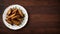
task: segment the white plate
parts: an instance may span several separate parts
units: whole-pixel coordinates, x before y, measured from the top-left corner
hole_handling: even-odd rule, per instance
[[[4,22],[5,26],[13,30],[17,30],[20,29],[25,26],[28,20],[28,14],[25,8],[20,5],[14,4],[16,5],[12,5],[6,8],[4,11],[2,19],[3,19],[3,24]],[[12,8],[15,7],[18,9],[22,10],[23,14],[25,14],[24,20],[23,21],[19,26],[15,25],[12,26],[11,24],[7,23],[8,22],[4,19],[6,19],[6,15],[7,13],[10,8]]]

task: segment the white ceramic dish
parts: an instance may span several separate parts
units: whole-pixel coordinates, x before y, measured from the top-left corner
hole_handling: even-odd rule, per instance
[[[28,20],[28,14],[25,8],[20,5],[14,4],[16,5],[11,5],[4,10],[3,17],[2,15],[3,23],[6,24],[4,25],[10,29],[15,30],[16,30],[20,29],[25,26]],[[18,9],[22,10],[23,14],[25,14],[24,20],[23,21],[19,26],[15,25],[12,26],[11,24],[7,23],[8,22],[4,19],[6,19],[6,15],[9,9],[15,7]]]

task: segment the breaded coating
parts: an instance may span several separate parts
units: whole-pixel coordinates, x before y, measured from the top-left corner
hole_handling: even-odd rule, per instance
[[[18,10],[19,13],[22,18],[23,16],[23,14],[21,10]]]
[[[14,24],[18,26],[19,25],[20,25],[24,18],[24,16],[23,12],[19,9],[15,8],[10,8],[12,9],[8,10],[6,17],[6,21],[10,24]]]

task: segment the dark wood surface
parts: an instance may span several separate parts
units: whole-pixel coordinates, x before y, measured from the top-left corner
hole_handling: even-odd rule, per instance
[[[60,1],[58,0],[0,0],[0,34],[59,34],[60,32],[60,18],[59,20],[60,16],[59,13],[60,15]],[[15,31],[8,29],[4,24],[2,20],[2,15],[4,11],[5,8],[13,4],[17,4],[21,5],[26,8],[27,11],[29,15],[29,19],[27,25],[23,28],[19,30]]]

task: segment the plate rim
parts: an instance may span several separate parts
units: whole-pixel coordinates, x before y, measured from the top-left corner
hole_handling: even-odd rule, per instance
[[[26,26],[26,25],[28,21],[28,12],[27,15],[27,20],[25,24],[25,25],[21,27],[21,28],[17,29],[11,29],[14,30],[18,30],[22,28],[24,27],[25,26]],[[3,21],[4,25],[8,28],[10,29],[12,28],[7,27],[5,23],[4,23],[4,19]],[[26,12],[28,11],[25,9],[26,8],[20,5],[19,6],[23,7]],[[8,8],[8,7],[13,6],[13,5],[9,5],[11,6],[6,7],[4,11]],[[2,20],[3,18],[4,13],[3,11]],[[18,5],[19,4],[14,4],[14,5]],[[8,12],[8,11],[7,10],[7,12]]]

